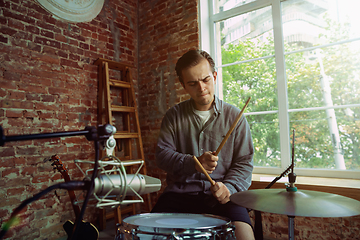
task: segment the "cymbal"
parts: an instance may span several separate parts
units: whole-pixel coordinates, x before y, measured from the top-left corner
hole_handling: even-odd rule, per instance
[[[360,215],[360,201],[350,198],[334,194],[327,193],[307,190],[303,190],[294,192],[287,192],[286,189],[257,189],[255,190],[250,190],[236,193],[230,196],[230,200],[236,204],[251,209],[266,212],[292,216],[317,217],[344,217]]]

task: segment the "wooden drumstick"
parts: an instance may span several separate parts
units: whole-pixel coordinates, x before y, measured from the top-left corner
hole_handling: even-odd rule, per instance
[[[199,166],[203,173],[207,178],[213,187],[215,185],[215,181],[212,180],[212,179],[207,172],[203,167],[199,161],[194,155],[193,158],[196,164]]]
[[[234,129],[236,125],[240,119],[251,98],[250,96],[247,101],[241,111],[236,119],[229,130],[226,135],[222,141],[220,145],[216,151],[214,155],[217,156],[227,140]]]

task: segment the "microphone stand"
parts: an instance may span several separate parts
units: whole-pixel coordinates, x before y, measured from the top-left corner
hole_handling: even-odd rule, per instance
[[[81,209],[80,213],[75,222],[74,228],[72,234],[68,236],[68,240],[73,240],[77,239],[78,227],[81,222],[86,209],[87,204],[93,191],[94,185],[94,180],[97,174],[98,167],[99,151],[99,142],[107,139],[116,132],[116,128],[109,124],[107,124],[98,126],[98,128],[90,126],[85,127],[85,129],[81,131],[68,131],[64,132],[44,133],[38,134],[18,135],[6,136],[3,134],[3,130],[0,125],[0,146],[4,146],[5,142],[16,141],[20,141],[38,139],[52,138],[59,137],[65,137],[72,136],[85,135],[86,139],[90,141],[94,141],[95,153],[95,161],[94,168],[91,179],[90,185],[85,185],[87,189],[87,193]],[[5,235],[7,229],[3,229],[0,239]],[[31,202],[31,200],[28,200],[25,205]],[[50,190],[55,189],[56,185],[55,184],[54,188],[49,188]],[[33,198],[33,200],[37,200],[37,198]],[[10,222],[8,228],[9,228],[11,223]]]

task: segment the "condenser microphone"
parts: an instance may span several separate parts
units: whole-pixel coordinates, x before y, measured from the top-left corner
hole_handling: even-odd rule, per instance
[[[134,196],[138,194],[142,195],[154,192],[159,191],[161,187],[161,183],[160,179],[140,174],[128,174],[125,176],[121,174],[117,174],[107,175],[103,174],[95,178],[94,183],[94,193],[99,196],[111,195]]]
[[[122,161],[115,156],[107,156],[98,161],[99,167],[98,175],[94,179],[94,187],[92,191],[92,195],[96,200],[95,206],[100,208],[109,206],[114,207],[118,205],[123,205],[133,203],[140,203],[145,202],[141,196],[150,193],[158,191],[161,189],[161,180],[156,178],[140,174],[139,172],[144,163],[144,160],[130,160]],[[89,181],[89,169],[85,173],[78,163],[91,163],[86,160],[75,160],[76,165],[85,176],[85,181]],[[134,174],[127,174],[126,168],[131,166],[134,171]],[[139,165],[137,171],[135,171],[135,165]],[[135,196],[130,199],[126,196]]]

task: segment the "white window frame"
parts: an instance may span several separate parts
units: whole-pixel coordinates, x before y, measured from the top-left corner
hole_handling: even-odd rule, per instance
[[[259,0],[242,5],[220,13],[213,14],[213,0],[198,0],[199,18],[200,42],[200,49],[207,51],[210,55],[214,57],[215,62],[217,62],[215,31],[215,23],[247,12],[256,10],[264,7],[271,6],[273,19],[275,54],[277,82],[278,98],[279,106],[278,111],[265,111],[259,114],[278,113],[279,119],[281,162],[281,168],[273,167],[254,167],[254,173],[263,174],[273,174],[278,175],[291,164],[291,151],[289,119],[289,112],[299,111],[296,109],[289,109],[287,99],[287,82],[285,70],[285,55],[290,53],[285,53],[284,49],[281,10],[281,2],[285,0]],[[360,171],[328,169],[308,169],[295,167],[295,171],[297,175],[306,176],[360,179]],[[217,81],[215,94],[222,98],[221,76]],[[260,113],[244,113],[244,115],[258,114]],[[350,105],[357,108],[360,104]],[[316,110],[323,110],[321,107]],[[310,110],[308,109],[300,109],[303,110]]]

